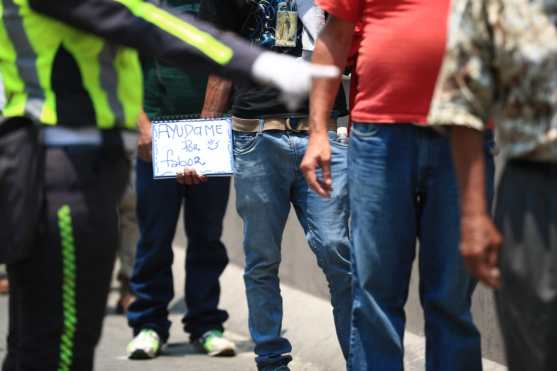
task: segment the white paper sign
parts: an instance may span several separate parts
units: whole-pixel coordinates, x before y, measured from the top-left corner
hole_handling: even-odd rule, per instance
[[[174,121],[154,121],[152,126],[153,142],[152,140],[153,168],[154,178],[167,178],[176,176],[177,171],[187,168],[195,168],[199,174],[210,176],[231,176],[233,171],[232,134],[230,118],[217,118],[213,119],[178,120]]]

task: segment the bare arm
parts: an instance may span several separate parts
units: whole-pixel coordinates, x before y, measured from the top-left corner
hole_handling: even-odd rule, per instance
[[[152,124],[145,112],[141,112],[138,122],[138,157],[144,161],[151,162],[152,160],[152,134],[151,130]]]
[[[317,41],[313,55],[312,62],[316,64],[334,65],[338,67],[340,71],[344,70],[352,41],[355,24],[351,22],[345,21],[331,16]],[[326,134],[327,130],[327,123],[330,117],[331,110],[335,101],[342,77],[340,76],[336,78],[322,79],[314,79],[310,96],[310,123],[312,133],[321,134]]]
[[[456,126],[452,128],[451,137],[453,154],[453,158],[459,183],[460,195],[461,212],[463,216],[468,216],[483,215],[488,213],[487,206],[485,188],[485,166],[483,146],[483,137],[481,132],[476,130]]]
[[[215,117],[221,115],[227,111],[229,104],[232,88],[232,81],[226,80],[214,75],[210,75],[208,80],[204,103],[201,114],[202,117]]]
[[[341,77],[322,79],[314,79],[310,97],[310,139],[301,168],[310,187],[317,193],[323,197],[329,197],[332,190],[332,181],[330,169],[331,152],[327,132],[327,125],[330,115],[341,81]],[[345,67],[348,54],[353,37],[355,24],[335,17],[331,16],[317,41],[312,60],[316,64],[322,64],[335,65],[342,71]],[[318,180],[316,172],[317,168],[322,168],[323,178]]]
[[[486,199],[485,180],[485,165],[482,132],[468,128],[454,126],[451,132],[453,159],[459,183],[461,218],[461,236],[460,249],[468,268],[473,275],[491,287],[498,287],[500,283],[500,275],[497,265],[497,255],[502,243],[502,238],[492,222],[490,217]]]

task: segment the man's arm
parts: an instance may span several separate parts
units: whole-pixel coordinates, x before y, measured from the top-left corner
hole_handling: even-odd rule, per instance
[[[105,38],[109,41],[136,49],[143,54],[152,56],[183,69],[194,67],[241,79],[251,79],[252,75],[251,70],[255,61],[261,52],[230,33],[225,33],[208,24],[194,19],[191,15],[185,14],[178,15],[167,9],[142,0],[30,0],[29,4],[31,8],[39,13],[55,18],[70,25]]]
[[[500,286],[500,273],[497,266],[497,255],[502,243],[502,238],[491,220],[486,194],[485,183],[486,185],[484,151],[484,138],[481,132],[470,128],[454,126],[451,132],[452,150],[453,160],[459,183],[461,220],[461,232],[460,251],[471,274],[478,278],[488,285],[495,288]]]
[[[269,52],[264,52],[231,33],[223,32],[202,21],[196,20],[190,15],[177,15],[171,11],[147,1],[139,0],[29,0],[30,7],[36,12],[54,18],[72,26],[99,36],[111,42],[133,48],[146,55],[152,56],[167,63],[190,72],[192,67],[199,70],[203,70],[239,81],[252,81],[277,87],[283,92],[285,103],[298,104],[307,96],[312,76],[335,76],[339,72],[330,66],[313,66],[306,62],[290,57]],[[282,69],[276,73],[269,66],[281,65]]]
[[[214,75],[209,75],[204,103],[201,116],[207,118],[219,116],[227,112],[229,105],[232,89],[232,81],[223,79]]]
[[[310,138],[307,150],[301,165],[302,170],[310,187],[322,197],[330,197],[332,189],[332,181],[330,167],[331,151],[327,131],[327,124],[330,118],[331,111],[341,82],[341,77],[325,79],[314,79],[310,96]],[[330,16],[324,28],[317,41],[312,60],[316,64],[335,65],[340,71],[344,70],[354,31],[355,23]],[[318,168],[322,168],[323,178],[318,180],[316,172]]]
[[[138,122],[138,157],[144,161],[148,162],[152,162],[152,124],[145,112],[141,112]]]
[[[492,30],[489,23],[488,8],[489,0],[464,0],[452,2],[452,8],[448,47],[427,122],[434,125],[450,125],[451,129],[453,160],[459,183],[459,190],[461,214],[461,230],[460,250],[469,271],[477,278],[493,288],[499,286],[499,272],[497,268],[497,258],[502,240],[491,219],[486,197],[483,131],[489,118],[494,99],[497,83],[493,75],[496,68],[493,52]]]

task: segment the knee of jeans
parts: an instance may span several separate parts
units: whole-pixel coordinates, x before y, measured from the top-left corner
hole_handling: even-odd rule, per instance
[[[319,242],[311,238],[308,239],[316,256],[318,264],[324,272],[329,282],[337,281],[346,279],[351,281],[351,269],[350,244],[348,238],[336,237],[332,236]]]
[[[348,237],[341,236],[330,234],[326,234],[320,237],[311,235],[307,236],[309,243],[317,257],[319,264],[324,264],[328,267],[333,267],[342,270],[350,270],[350,261],[351,259],[350,244]]]
[[[256,262],[252,262],[248,263],[248,259],[246,259],[246,265],[244,275],[245,280],[257,282],[258,281],[263,281],[270,277],[278,277],[280,263],[280,259],[274,258],[270,258],[266,259],[260,259]]]
[[[446,285],[433,289],[434,288],[428,290],[420,286],[420,291],[421,299],[425,312],[433,312],[444,313],[445,315],[450,314],[454,316],[466,315],[469,314],[471,306],[472,286],[463,284],[456,287],[449,287]]]

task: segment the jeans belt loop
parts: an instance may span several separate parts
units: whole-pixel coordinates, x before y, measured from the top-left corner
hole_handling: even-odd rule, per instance
[[[265,120],[263,118],[259,118],[259,123],[257,131],[258,135],[259,134],[263,133],[265,124]]]

